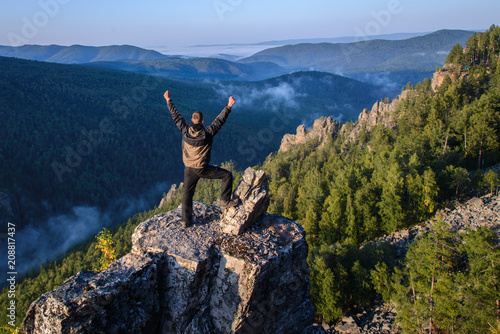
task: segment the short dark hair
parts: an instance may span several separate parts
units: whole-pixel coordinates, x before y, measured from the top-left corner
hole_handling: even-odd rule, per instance
[[[197,111],[193,113],[192,118],[194,124],[201,124],[203,121],[203,116],[202,112],[198,111]]]

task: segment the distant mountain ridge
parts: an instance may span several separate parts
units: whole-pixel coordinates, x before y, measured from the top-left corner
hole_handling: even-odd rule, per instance
[[[88,63],[99,66],[135,72],[192,79],[249,80],[262,80],[297,71],[308,71],[312,70],[351,75],[381,72],[426,72],[417,76],[419,80],[433,72],[435,67],[443,64],[449,51],[457,43],[464,44],[474,32],[461,30],[440,30],[426,35],[416,34],[403,34],[381,35],[379,39],[372,39],[377,36],[368,36],[361,41],[355,42],[356,37],[309,39],[300,39],[259,43],[270,47],[249,57],[234,61],[210,57],[187,57],[166,55],[159,52],[128,45],[103,46],[99,47],[78,45],[66,46],[51,45],[47,46],[25,45],[20,47],[0,46],[0,56],[69,64],[83,64]],[[272,47],[272,45],[290,43],[284,46]],[[354,78],[362,81],[362,76]]]
[[[248,63],[246,64],[215,58],[164,58],[166,59],[144,60],[104,61],[88,63],[89,66],[101,67],[162,76],[190,79],[236,80],[243,81],[254,81],[268,79],[268,78],[290,73],[275,63],[267,62]]]
[[[280,66],[290,70],[313,70],[347,74],[354,73],[384,71],[431,70],[445,62],[447,54],[455,44],[459,43],[463,45],[474,32],[459,30],[441,30],[425,35],[402,40],[371,40],[352,43],[322,43],[314,44],[308,43],[285,46],[267,49],[256,54],[239,61],[243,63],[262,62],[273,62]]]
[[[270,47],[244,59],[228,54],[220,54],[214,57],[198,57],[178,55],[169,55],[128,45],[95,47],[76,45],[67,47],[54,45],[47,46],[27,45],[19,47],[0,46],[0,56],[69,64],[85,64],[92,66],[121,70],[170,78],[193,80],[246,81],[260,81],[299,71],[318,71],[344,75],[356,80],[385,88],[385,96],[395,97],[408,82],[419,82],[432,76],[436,67],[443,64],[448,53],[455,44],[459,43],[463,45],[474,32],[459,30],[441,30],[431,33],[399,34],[359,37],[363,41],[355,42],[355,37],[307,39],[300,39],[255,43]]]
[[[151,61],[95,62],[90,65],[185,79],[236,81],[259,81],[298,71],[319,71],[344,75],[356,80],[386,88],[386,96],[395,97],[408,82],[419,82],[426,78],[431,77],[436,67],[443,64],[449,51],[457,43],[463,45],[474,32],[458,30],[443,30],[428,34],[402,39],[409,34],[388,35],[386,40],[376,39],[350,43],[301,43],[269,48],[241,60],[212,58],[173,58]],[[301,40],[289,40],[291,44]]]
[[[77,45],[67,46],[51,45],[47,46],[35,45],[25,45],[20,47],[0,46],[0,56],[13,57],[24,59],[50,62],[68,64],[79,64],[100,61],[140,60],[146,61],[151,60],[168,58],[169,56],[160,53],[156,51],[143,49],[138,47],[126,45],[100,46],[102,47]]]
[[[430,32],[423,32],[419,33],[400,33],[377,35],[369,35],[360,37],[356,36],[333,37],[331,38],[319,38],[297,39],[277,40],[260,42],[258,43],[243,44],[239,43],[206,45],[196,45],[193,47],[227,46],[235,46],[260,45],[279,46],[291,44],[308,43],[347,43],[356,42],[362,40],[372,40],[376,39],[391,40],[398,40],[411,38],[428,34]]]

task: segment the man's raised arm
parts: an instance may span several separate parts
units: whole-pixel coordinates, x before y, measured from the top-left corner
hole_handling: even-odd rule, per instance
[[[228,103],[226,106],[207,129],[213,135],[215,135],[220,129],[225,122],[228,116],[231,111],[232,106],[236,103],[235,99],[231,96],[229,99]]]
[[[189,126],[185,120],[178,112],[172,101],[170,96],[170,92],[168,90],[164,93],[164,97],[167,103],[170,114],[174,122],[181,132],[183,133],[188,130],[187,129]]]

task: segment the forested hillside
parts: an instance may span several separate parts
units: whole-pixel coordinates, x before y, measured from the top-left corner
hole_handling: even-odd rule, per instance
[[[342,316],[343,313],[371,303],[376,296],[373,291],[374,284],[390,299],[400,302],[400,307],[405,307],[399,318],[405,333],[428,329],[429,320],[436,331],[467,332],[475,327],[474,331],[484,333],[491,331],[487,321],[479,321],[481,318],[495,321],[499,296],[494,287],[498,282],[498,251],[492,254],[487,262],[473,262],[494,249],[494,238],[488,230],[463,238],[474,238],[467,243],[474,248],[455,253],[449,261],[439,264],[440,274],[432,275],[433,246],[444,258],[463,242],[449,239],[446,231],[437,227],[437,232],[415,246],[404,273],[396,271],[392,279],[394,283],[382,284],[376,280],[383,276],[387,282],[396,264],[390,248],[358,247],[385,234],[421,223],[432,216],[437,208],[446,206],[447,203],[496,190],[499,184],[499,175],[493,172],[484,174],[480,170],[500,161],[500,60],[499,60],[500,28],[494,26],[487,33],[473,36],[468,44],[477,54],[488,54],[481,61],[466,59],[467,70],[464,75],[450,75],[435,92],[429,80],[409,87],[407,98],[398,103],[395,127],[386,128],[379,125],[369,130],[361,130],[355,140],[348,139],[356,123],[346,125],[336,138],[322,148],[315,148],[314,143],[299,147],[295,151],[275,154],[271,161],[262,165],[271,179],[270,188],[272,199],[269,212],[281,214],[298,221],[305,227],[310,248],[309,263],[311,269],[312,290],[318,319],[332,321]],[[407,294],[416,291],[417,285],[434,280],[441,292],[440,302],[447,301],[447,304],[420,302]],[[475,282],[466,286],[451,281],[451,275]],[[466,297],[472,295],[497,294],[477,302]],[[449,299],[450,294],[458,289],[467,289],[468,292]],[[486,44],[474,45],[474,40],[488,40]],[[432,293],[424,292],[421,298],[432,298]],[[418,285],[418,294],[426,287]],[[401,304],[405,297],[409,304]],[[466,310],[476,308],[474,314]]]
[[[267,49],[239,61],[243,63],[272,62],[290,71],[305,70],[311,69],[333,73],[338,73],[361,81],[379,85],[386,85],[391,92],[398,92],[401,86],[405,86],[408,82],[417,83],[431,76],[436,66],[442,66],[448,53],[456,43],[463,45],[474,32],[455,30],[441,30],[426,35],[400,40],[384,40],[380,39],[368,40],[361,38],[359,42],[347,43],[303,43],[278,47]]]
[[[0,58],[1,73],[0,112],[2,120],[2,141],[0,145],[0,188],[37,202],[44,200],[61,212],[66,207],[83,203],[91,205],[105,205],[107,201],[124,193],[138,193],[160,181],[172,182],[182,178],[182,164],[180,160],[180,137],[168,113],[162,96],[165,89],[171,89],[179,110],[185,114],[198,109],[204,110],[207,119],[214,118],[227,102],[227,97],[217,96],[209,85],[197,84],[186,84],[163,79],[123,72],[27,61],[10,58]],[[213,154],[214,162],[239,158],[231,150],[221,145]],[[248,133],[245,127],[237,127],[238,121],[232,118],[235,131],[222,131],[220,135],[223,139],[234,138],[235,133]]]
[[[176,168],[166,168],[166,166],[180,166],[176,157],[180,152],[175,134],[175,128],[166,112],[161,100],[164,87],[172,87],[178,92],[180,108],[193,108],[189,92],[193,87],[149,77],[106,70],[95,70],[74,66],[27,61],[10,58],[0,58],[1,74],[0,91],[2,127],[0,188],[12,192],[18,188],[21,196],[28,197],[37,202],[44,200],[58,209],[81,203],[96,205],[105,204],[108,200],[125,192],[134,191],[138,192],[160,180],[170,180],[181,177]],[[206,96],[210,96],[210,88],[201,86],[197,90]]]

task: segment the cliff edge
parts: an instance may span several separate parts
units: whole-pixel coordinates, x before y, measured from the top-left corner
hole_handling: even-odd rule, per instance
[[[304,229],[297,223],[280,216],[266,214],[268,201],[267,181],[263,172],[248,169],[235,192],[243,201],[236,209],[222,211],[218,206],[194,202],[194,226],[187,229],[182,228],[180,208],[154,217],[139,224],[132,237],[132,251],[101,272],[81,272],[69,279],[55,290],[44,294],[31,305],[24,321],[24,328],[27,333],[199,333],[302,333],[312,321],[314,311],[309,294],[310,284],[307,263],[307,246]]]

